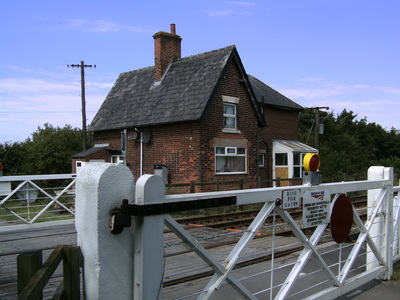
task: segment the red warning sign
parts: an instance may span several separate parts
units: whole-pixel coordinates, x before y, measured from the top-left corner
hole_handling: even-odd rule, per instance
[[[353,209],[350,197],[345,194],[341,194],[334,203],[331,215],[330,225],[331,229],[331,233],[333,238],[335,242],[339,244],[344,242],[348,239],[351,229],[353,221]]]

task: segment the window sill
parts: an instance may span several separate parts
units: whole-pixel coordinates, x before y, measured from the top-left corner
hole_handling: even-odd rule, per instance
[[[215,175],[248,175],[248,173],[246,172],[217,172],[219,173],[215,173]]]
[[[240,134],[241,132],[240,130],[234,129],[229,129],[225,128],[221,131],[224,133],[229,133]]]

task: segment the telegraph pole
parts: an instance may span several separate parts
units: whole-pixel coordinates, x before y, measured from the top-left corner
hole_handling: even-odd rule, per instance
[[[315,118],[315,148],[318,149],[319,147],[319,140],[320,128],[320,124],[319,115],[320,109],[324,109],[329,110],[329,107],[312,107],[311,109],[315,110],[316,115]]]
[[[71,68],[77,67],[81,69],[81,93],[82,113],[82,135],[83,135],[82,139],[83,147],[83,151],[85,151],[87,147],[86,134],[86,111],[85,90],[85,71],[84,71],[86,67],[92,68],[92,67],[96,68],[96,65],[88,65],[84,64],[84,61],[81,61],[80,64],[75,64],[67,65],[68,68],[73,67]]]

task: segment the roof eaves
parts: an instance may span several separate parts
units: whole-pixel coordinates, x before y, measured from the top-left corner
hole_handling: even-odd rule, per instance
[[[305,108],[301,106],[300,105],[291,107],[289,106],[280,105],[264,103],[260,103],[261,106],[266,107],[266,106],[280,109],[284,110],[295,111],[303,111]]]
[[[254,109],[258,118],[258,122],[260,127],[264,127],[266,126],[266,122],[258,104],[257,99],[249,79],[237,50],[235,46],[232,56],[233,55],[237,63],[242,74],[243,79],[252,101]]]
[[[304,108],[279,92],[267,85],[263,82],[257,78],[249,74],[248,76],[257,96],[257,101],[261,106],[266,107],[272,107],[289,110],[300,111],[304,109]]]

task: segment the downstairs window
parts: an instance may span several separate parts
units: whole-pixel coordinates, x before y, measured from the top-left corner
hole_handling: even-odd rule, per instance
[[[218,147],[217,145],[215,152],[215,156],[216,174],[222,174],[245,173],[247,172],[246,159],[246,147]]]

